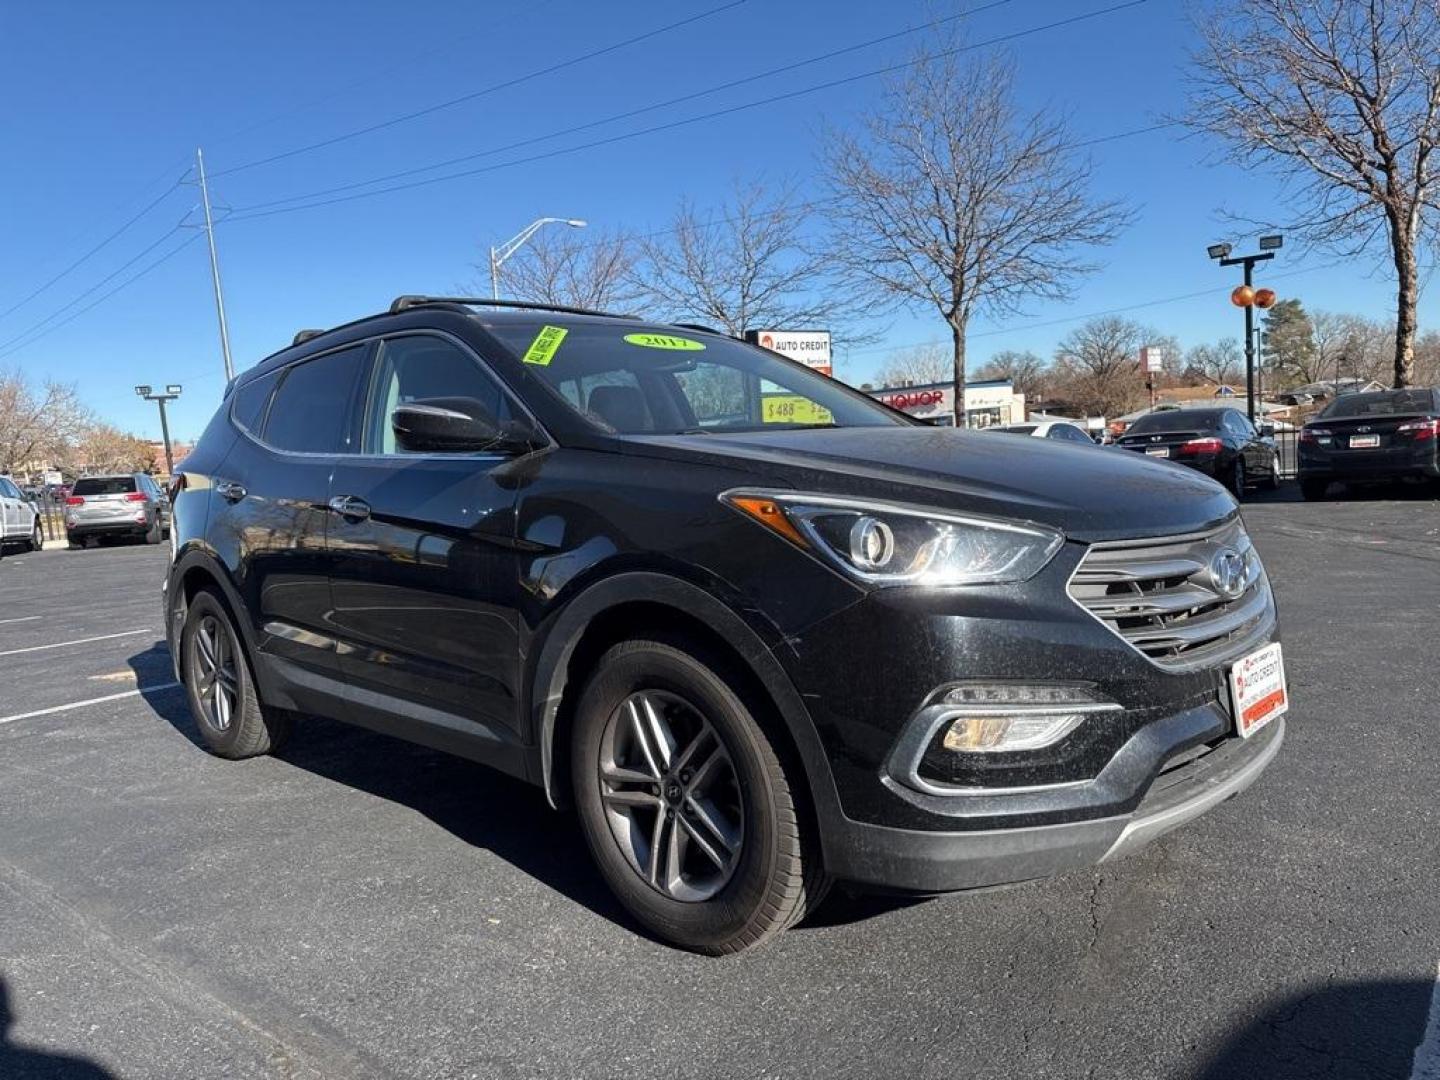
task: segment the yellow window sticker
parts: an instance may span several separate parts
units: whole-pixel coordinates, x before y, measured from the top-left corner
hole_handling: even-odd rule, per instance
[[[566,328],[548,325],[544,325],[521,359],[525,363],[548,367],[568,333]]]
[[[626,342],[635,345],[650,348],[686,351],[699,351],[704,350],[705,346],[702,342],[683,337],[653,333],[633,333],[623,336]]]
[[[800,395],[764,395],[762,399],[762,423],[827,424],[833,422],[833,415],[828,409]]]

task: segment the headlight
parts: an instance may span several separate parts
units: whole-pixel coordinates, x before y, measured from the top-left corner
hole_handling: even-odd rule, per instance
[[[1064,541],[1060,532],[1037,524],[955,514],[948,511],[877,501],[778,491],[737,489],[721,494],[722,501],[861,582],[871,585],[916,585],[939,586],[1016,582],[1029,579],[1047,564]]]

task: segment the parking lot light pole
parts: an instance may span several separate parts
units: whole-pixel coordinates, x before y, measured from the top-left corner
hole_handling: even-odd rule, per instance
[[[1232,302],[1244,309],[1247,403],[1247,415],[1253,423],[1256,417],[1255,346],[1253,267],[1257,263],[1273,259],[1275,250],[1283,246],[1283,235],[1271,234],[1259,238],[1260,253],[1231,258],[1231,245],[1225,242],[1207,247],[1207,254],[1223,267],[1239,265],[1243,267],[1243,284],[1231,293]]]
[[[533,222],[503,244],[491,247],[489,253],[490,271],[493,299],[499,299],[499,270],[501,265],[518,251],[539,229],[548,224],[564,224],[574,228],[584,228],[588,224],[584,220],[553,217],[542,217]]]
[[[150,385],[141,385],[134,387],[137,395],[148,401],[154,401],[158,404],[167,471],[167,476],[173,475],[173,455],[165,404],[178,398],[182,391],[181,385],[171,384],[166,386],[164,393],[154,393]]]

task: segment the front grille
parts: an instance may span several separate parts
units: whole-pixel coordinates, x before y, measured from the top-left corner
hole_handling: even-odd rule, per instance
[[[1189,671],[1229,657],[1251,642],[1266,625],[1272,606],[1268,580],[1238,517],[1215,531],[1188,536],[1092,545],[1067,584],[1070,597],[1138,651],[1163,668]],[[1220,590],[1225,573],[1213,569],[1218,555],[1229,548],[1243,561],[1243,575],[1236,582],[1240,589],[1229,596]]]

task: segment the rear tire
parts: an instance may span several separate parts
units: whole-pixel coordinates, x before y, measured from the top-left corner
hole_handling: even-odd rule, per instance
[[[1246,475],[1243,457],[1237,457],[1233,469],[1233,473],[1229,487],[1237,501],[1243,501],[1246,491]]]
[[[38,516],[32,528],[31,534],[27,542],[27,550],[33,552],[42,550],[44,541],[42,526]]]
[[[575,804],[587,842],[604,878],[626,909],[652,933],[679,947],[710,955],[733,954],[761,943],[804,917],[823,897],[828,885],[800,796],[773,743],[744,700],[725,663],[702,649],[637,639],[614,646],[600,658],[579,699],[574,722],[571,761]]]
[[[1265,484],[1266,489],[1272,491],[1278,490],[1281,484],[1281,471],[1278,453],[1272,460],[1271,467],[1267,478]]]
[[[1299,481],[1303,498],[1307,501],[1318,501],[1324,498],[1329,487],[1329,482],[1320,480],[1309,479]]]
[[[243,640],[218,595],[208,589],[201,589],[188,606],[181,635],[184,683],[191,710],[206,747],[221,758],[241,759],[276,751],[289,739],[292,723],[290,713],[262,705]]]

